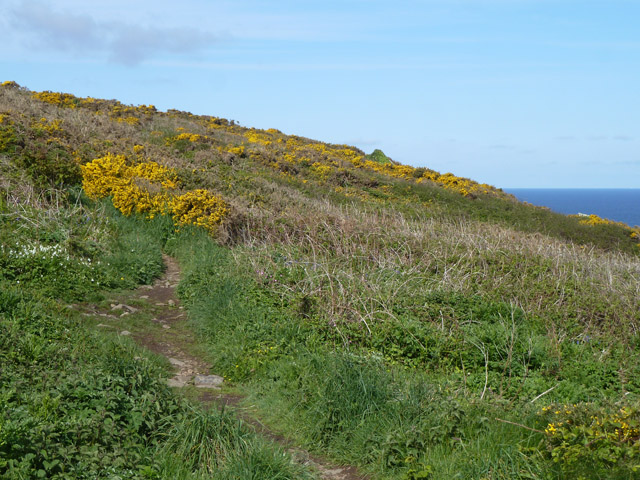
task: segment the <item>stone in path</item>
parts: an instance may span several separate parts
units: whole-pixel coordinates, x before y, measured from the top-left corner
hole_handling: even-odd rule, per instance
[[[130,313],[134,313],[138,311],[138,309],[125,304],[111,304],[111,310],[123,310],[126,312]]]
[[[167,380],[167,383],[169,387],[176,387],[180,388],[184,387],[188,385],[192,379],[192,375],[177,375]]]
[[[171,364],[178,367],[183,367],[187,364],[186,363],[180,360],[175,358],[169,357],[168,359]]]
[[[194,378],[194,385],[199,388],[206,388],[219,389],[221,385],[222,385],[224,381],[223,377],[216,375],[196,375]]]

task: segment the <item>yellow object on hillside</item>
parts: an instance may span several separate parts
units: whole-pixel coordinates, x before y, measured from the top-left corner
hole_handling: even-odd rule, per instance
[[[125,155],[116,155],[109,153],[82,166],[83,182],[83,189],[90,198],[97,199],[111,196],[114,206],[126,216],[136,213],[144,214],[150,219],[156,215],[171,214],[177,225],[193,225],[205,228],[210,234],[215,235],[217,229],[229,211],[227,203],[220,197],[204,189],[200,189],[179,193],[176,171],[154,162],[131,163]]]

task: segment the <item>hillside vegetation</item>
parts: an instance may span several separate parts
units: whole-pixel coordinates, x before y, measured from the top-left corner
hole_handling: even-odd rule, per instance
[[[121,475],[131,478],[204,478],[212,472],[220,478],[302,478],[307,474],[234,424],[233,416],[192,412],[162,384],[163,366],[122,340],[105,340],[64,305],[153,280],[161,270],[161,251],[176,256],[184,271],[179,293],[217,372],[250,396],[265,421],[309,449],[358,466],[375,478],[484,478],[489,479],[640,478],[640,254],[638,229],[595,217],[569,217],[523,203],[496,188],[447,173],[401,165],[378,150],[368,155],[356,148],[246,127],[225,119],[52,92],[32,92],[10,81],[0,86],[0,313],[3,411],[0,420],[0,473],[28,476],[27,471],[63,477],[64,458],[83,466],[72,475]],[[174,417],[194,425],[189,414],[204,418],[199,445],[216,435],[221,446],[201,463],[193,458],[166,460],[166,445],[179,443],[169,425]],[[119,424],[113,439],[97,436],[94,426]],[[250,457],[249,466],[264,476],[233,477]],[[105,383],[124,382],[115,401]],[[154,405],[140,417],[128,405]]]

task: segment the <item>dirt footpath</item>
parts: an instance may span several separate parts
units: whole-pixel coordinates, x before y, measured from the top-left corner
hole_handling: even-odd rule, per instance
[[[285,437],[272,431],[249,411],[241,407],[242,395],[222,393],[223,378],[211,372],[211,366],[196,354],[201,347],[187,326],[186,314],[177,297],[176,288],[180,278],[179,264],[172,257],[163,256],[166,267],[165,274],[151,285],[142,287],[125,295],[121,295],[107,305],[85,305],[85,315],[101,317],[98,327],[117,329],[121,335],[131,335],[136,342],[157,354],[164,356],[173,366],[175,373],[168,381],[169,386],[177,388],[194,387],[198,390],[197,400],[209,407],[232,408],[238,417],[253,428],[258,434],[280,445],[298,462],[309,466],[316,470],[320,478],[330,480],[366,480],[370,477],[360,474],[355,467],[335,465],[298,447]]]

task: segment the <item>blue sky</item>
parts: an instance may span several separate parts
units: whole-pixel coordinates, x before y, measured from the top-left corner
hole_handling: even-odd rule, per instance
[[[359,0],[325,1],[197,0],[170,1],[122,0],[99,1],[61,0],[0,0],[0,81],[13,80],[30,89],[61,91],[83,96],[114,98],[128,104],[153,104],[163,110],[172,108],[233,119],[248,127],[271,128],[328,142],[353,144],[368,152],[378,148],[402,163],[450,172],[501,187],[640,187],[640,0],[449,0],[397,1]]]

